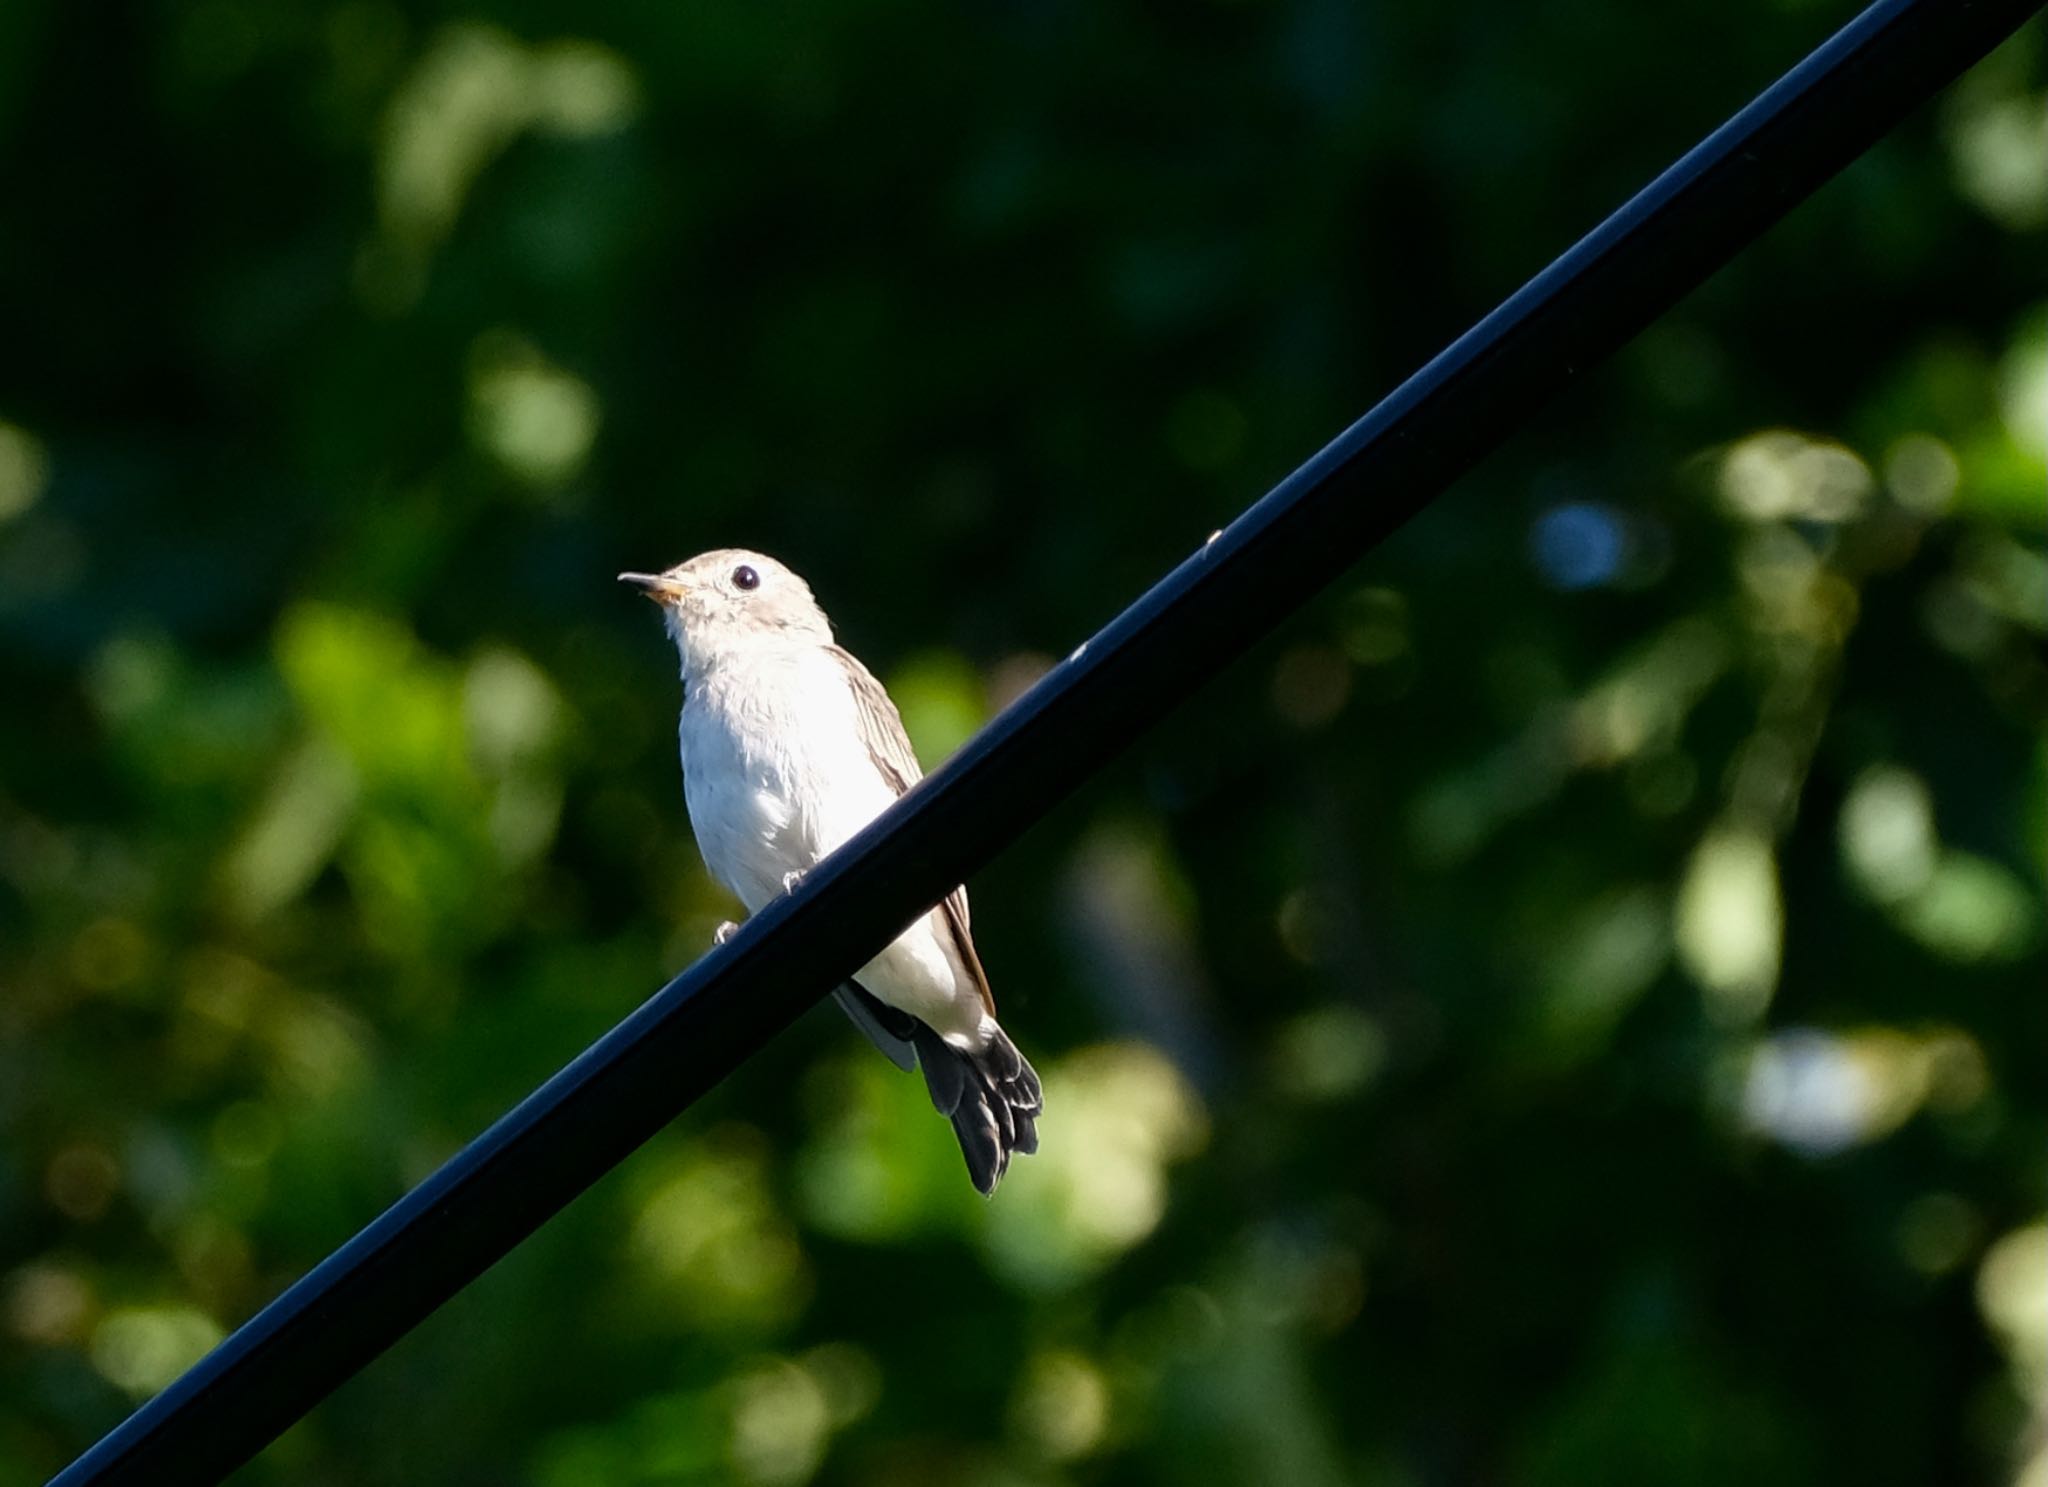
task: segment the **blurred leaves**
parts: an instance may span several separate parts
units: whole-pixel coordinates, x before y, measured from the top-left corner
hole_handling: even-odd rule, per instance
[[[0,1140],[0,1487],[40,1481],[694,957],[734,908],[696,862],[676,781],[674,660],[651,616],[609,577],[737,541],[786,556],[893,694],[929,767],[1203,539],[1836,24],[1813,5],[1175,5],[422,6],[195,0],[103,12],[28,0],[0,10],[0,313]],[[2048,897],[2048,320],[2048,48],[2038,22],[1769,235],[976,878],[975,928],[1006,1019],[1047,1080],[1043,1148],[982,1202],[925,1094],[824,1011],[769,1049],[242,1473],[251,1483],[807,1483],[2042,1480]]]

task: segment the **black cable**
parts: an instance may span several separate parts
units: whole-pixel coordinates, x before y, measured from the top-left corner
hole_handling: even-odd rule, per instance
[[[1188,559],[985,728],[958,755],[715,951],[697,962],[58,1475],[57,1487],[172,1487],[217,1481],[250,1457],[642,1143],[1189,694],[1445,488],[1580,373],[1607,356],[2042,7],[2043,0],[1879,0]]]

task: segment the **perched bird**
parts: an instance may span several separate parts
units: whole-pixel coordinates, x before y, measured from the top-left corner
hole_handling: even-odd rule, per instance
[[[659,605],[679,651],[684,694],[679,730],[687,809],[701,854],[712,875],[754,913],[905,793],[922,774],[896,708],[875,676],[835,641],[828,621],[803,580],[775,559],[740,549],[701,554],[660,574],[621,573]],[[908,1072],[921,1066],[933,1103],[952,1123],[975,1188],[992,1195],[1014,1151],[1035,1152],[1042,1103],[1040,1079],[997,1022],[993,997],[970,934],[965,887],[957,889],[833,993],[842,1008],[886,1056]]]

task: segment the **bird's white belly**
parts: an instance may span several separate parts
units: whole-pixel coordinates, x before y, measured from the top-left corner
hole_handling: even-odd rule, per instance
[[[977,989],[962,980],[941,938],[948,934],[939,912],[934,910],[913,924],[856,974],[855,980],[872,995],[915,1016],[941,1034],[970,1045],[985,1040],[984,1023],[988,1020]]]

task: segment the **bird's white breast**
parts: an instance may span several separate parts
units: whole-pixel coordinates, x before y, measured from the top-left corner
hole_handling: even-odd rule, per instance
[[[808,647],[751,656],[742,676],[723,669],[691,681],[679,729],[687,809],[708,869],[753,912],[781,891],[787,874],[805,871],[890,804],[894,795],[875,769],[860,738],[852,695],[838,662],[820,648]]]

